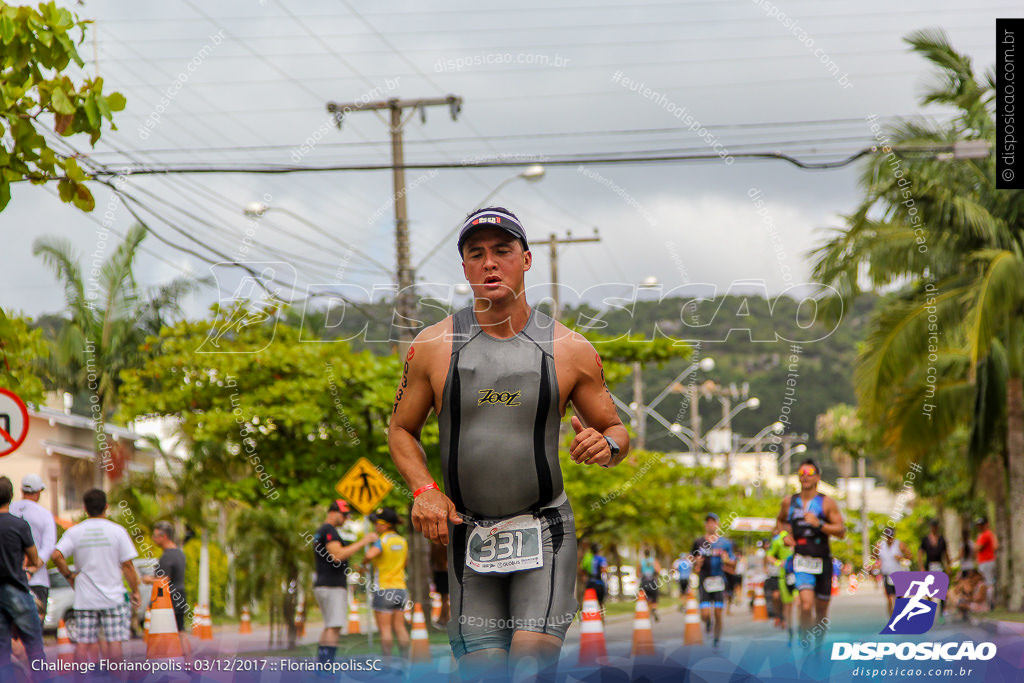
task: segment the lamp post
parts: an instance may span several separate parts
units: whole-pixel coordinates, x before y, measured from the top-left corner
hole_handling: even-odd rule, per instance
[[[504,180],[499,184],[476,205],[480,207],[486,206],[489,200],[510,183],[521,179],[530,182],[538,182],[545,176],[546,170],[541,164],[532,164],[519,173]],[[443,237],[434,246],[420,261],[414,268],[418,270],[444,245],[455,235],[462,226],[460,221]]]
[[[271,211],[288,215],[310,228],[321,235],[369,261],[386,273],[393,276],[393,271],[387,266],[348,243],[320,227],[299,214],[285,208],[277,206],[270,206],[264,202],[254,201],[245,205],[243,212],[246,216],[258,218],[263,216],[266,212]]]
[[[660,402],[670,393],[680,393],[678,388],[683,379],[698,369],[709,372],[715,368],[715,361],[711,358],[705,358],[690,365],[685,369],[671,382],[648,404],[644,405],[642,395],[642,368],[638,360],[633,363],[633,401],[629,407],[633,414],[636,424],[638,448],[646,448],[646,416],[654,415],[653,411]],[[643,287],[652,287],[657,285],[657,280],[652,276],[644,279]]]

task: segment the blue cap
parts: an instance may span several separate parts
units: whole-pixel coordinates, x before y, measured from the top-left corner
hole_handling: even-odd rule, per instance
[[[705,521],[710,520],[708,519],[713,519],[717,522],[721,520],[720,519],[719,517],[716,513],[710,512],[705,516]]]

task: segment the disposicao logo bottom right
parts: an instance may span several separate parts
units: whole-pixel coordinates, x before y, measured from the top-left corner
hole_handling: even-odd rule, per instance
[[[919,635],[928,632],[934,624],[939,601],[946,598],[950,579],[944,572],[924,571],[901,571],[890,574],[896,597],[892,613],[879,635]],[[996,653],[996,645],[990,642],[981,643],[948,641],[944,642],[837,642],[833,643],[831,660],[877,660],[891,655],[901,660],[932,660],[953,661],[963,659],[976,661],[992,659]]]

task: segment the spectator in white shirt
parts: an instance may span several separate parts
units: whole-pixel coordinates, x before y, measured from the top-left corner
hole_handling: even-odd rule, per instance
[[[36,474],[29,474],[23,478],[21,486],[23,498],[10,504],[10,513],[25,520],[31,527],[32,535],[42,567],[32,575],[28,582],[30,589],[40,603],[41,615],[45,615],[50,587],[50,582],[46,564],[50,559],[56,543],[56,527],[54,516],[38,502],[45,487],[42,478]]]
[[[132,561],[138,554],[127,532],[122,526],[105,519],[107,504],[106,494],[101,489],[92,489],[84,494],[83,501],[88,518],[67,530],[58,543],[52,557],[57,568],[75,589],[74,604],[76,624],[76,639],[75,657],[78,662],[97,661],[99,656],[99,631],[102,626],[107,656],[111,661],[123,659],[121,643],[130,639],[130,621],[132,612],[140,606],[139,577]],[[66,558],[74,557],[77,571],[73,574],[69,571]],[[131,588],[130,601],[126,599],[122,576]]]

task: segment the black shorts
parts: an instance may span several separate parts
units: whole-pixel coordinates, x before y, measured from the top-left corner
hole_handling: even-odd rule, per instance
[[[658,602],[659,590],[657,577],[651,579],[645,579],[641,581],[641,589],[645,594],[646,598],[651,602]]]
[[[770,576],[765,579],[764,586],[764,592],[768,598],[774,592],[779,590],[779,576]]]
[[[176,611],[174,612],[176,624],[178,632],[185,632],[185,611]]]
[[[681,595],[685,596],[688,591],[689,578],[683,578],[679,579],[679,583],[681,592]]]
[[[435,571],[433,574],[433,579],[436,590],[441,596],[449,594],[449,579],[447,570],[442,571]]]
[[[602,605],[606,597],[606,586],[604,582],[591,579],[589,579],[585,587],[587,589],[594,589],[599,603]]]
[[[895,596],[896,592],[894,584],[892,580],[891,575],[884,575],[883,580],[884,585],[886,594],[890,596]]]

